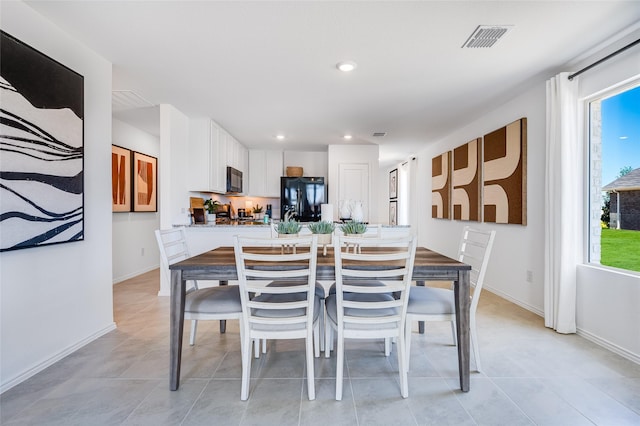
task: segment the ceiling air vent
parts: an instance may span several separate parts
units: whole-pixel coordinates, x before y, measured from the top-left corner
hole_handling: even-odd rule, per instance
[[[386,136],[386,132],[374,132],[373,135],[373,137],[382,137]]]
[[[153,106],[153,104],[145,99],[141,96],[135,92],[130,90],[113,90],[112,93],[112,111],[120,111],[146,107]]]
[[[462,48],[490,48],[508,31],[514,26],[511,25],[479,25],[463,45]]]

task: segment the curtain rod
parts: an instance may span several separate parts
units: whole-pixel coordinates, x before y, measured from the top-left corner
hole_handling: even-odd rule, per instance
[[[577,76],[588,70],[613,57],[634,46],[639,43],[640,43],[640,39],[639,39],[623,47],[601,59],[582,69],[568,76],[568,79],[571,80]]]

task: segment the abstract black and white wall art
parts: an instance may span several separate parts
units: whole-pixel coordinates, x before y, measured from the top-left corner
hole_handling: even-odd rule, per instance
[[[0,251],[6,251],[83,240],[84,233],[83,161],[84,113],[84,79],[81,75],[4,32],[0,30],[0,96],[2,100],[0,107]]]

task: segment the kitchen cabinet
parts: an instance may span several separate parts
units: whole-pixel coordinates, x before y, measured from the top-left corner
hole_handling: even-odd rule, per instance
[[[203,118],[189,120],[189,189],[198,192],[226,193],[226,186],[227,146],[223,135],[227,133],[210,119]]]
[[[248,194],[252,196],[272,198],[280,198],[280,178],[283,173],[283,155],[282,151],[262,150],[250,150],[248,157],[249,163],[248,167],[249,179]]]
[[[233,137],[225,131],[223,131],[224,138],[226,146],[226,165],[247,173],[248,169],[248,150]]]

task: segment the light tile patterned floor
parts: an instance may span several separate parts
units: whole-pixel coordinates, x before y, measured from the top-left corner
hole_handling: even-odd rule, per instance
[[[240,355],[237,323],[229,322],[227,334],[220,335],[216,322],[200,322],[196,346],[189,347],[186,327],[182,363],[181,386],[178,392],[168,391],[168,298],[157,297],[158,271],[153,271],[114,286],[115,317],[118,328],[0,396],[0,424],[7,425],[393,425],[640,425],[640,366],[622,358],[576,335],[559,335],[544,327],[541,318],[488,292],[482,295],[478,315],[479,336],[484,372],[472,374],[471,391],[465,394],[458,390],[456,349],[452,344],[449,324],[428,323],[426,335],[413,334],[409,399],[400,398],[395,354],[385,359],[381,342],[347,342],[344,395],[342,402],[335,401],[335,357],[315,360],[317,400],[308,402],[304,376],[304,346],[301,341],[271,342],[268,353],[253,363],[253,380],[249,402],[240,401]]]

